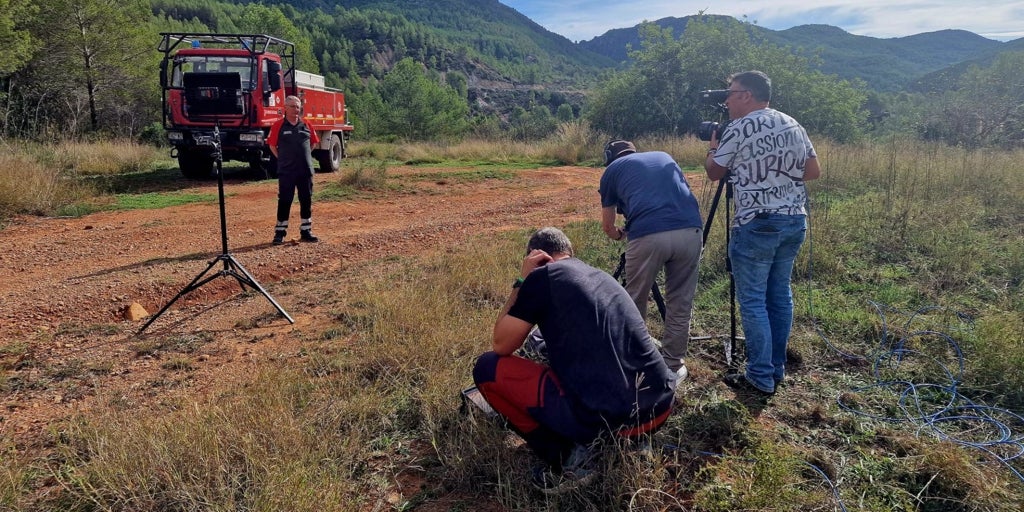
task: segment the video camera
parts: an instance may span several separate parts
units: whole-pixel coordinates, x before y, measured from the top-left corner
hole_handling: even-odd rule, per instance
[[[724,104],[729,94],[729,89],[718,89],[716,90],[707,90],[698,92],[700,102],[704,104],[713,106],[723,114],[727,112],[727,108]],[[710,141],[713,134],[717,140],[721,140],[724,129],[726,125],[715,121],[704,121],[699,124],[697,135],[699,139],[703,141]]]

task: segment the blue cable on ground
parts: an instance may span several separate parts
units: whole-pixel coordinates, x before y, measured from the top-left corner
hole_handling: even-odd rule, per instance
[[[844,512],[848,511],[841,498],[838,487],[831,479],[824,470],[809,462],[805,461],[798,461],[809,467],[819,475],[828,486],[838,506]],[[731,456],[728,455],[700,450],[696,450],[692,452],[699,456],[719,458],[726,458]],[[681,452],[686,451],[677,445],[671,444],[666,444],[662,446],[664,449],[676,452]],[[743,458],[744,461],[751,462],[756,462],[756,460],[748,458]]]
[[[869,354],[858,354],[842,349],[832,342],[815,319],[813,300],[813,240],[811,236],[811,225],[808,221],[808,315],[812,318],[813,328],[828,348],[844,360],[872,362],[874,383],[840,395],[836,401],[842,409],[867,418],[895,423],[906,422],[916,424],[918,435],[926,433],[942,440],[977,449],[999,462],[1024,483],[1024,473],[1012,464],[1024,460],[1024,417],[1008,409],[976,404],[957,390],[964,373],[964,355],[957,340],[949,333],[933,329],[912,329],[913,324],[927,320],[927,315],[938,312],[949,313],[963,325],[974,325],[971,315],[937,306],[925,306],[907,315],[907,320],[899,329],[890,327],[887,313],[904,314],[894,308],[874,301],[868,301],[878,314],[881,326],[878,343]],[[889,406],[895,404],[902,413],[902,417],[872,413],[850,402],[868,395],[891,399]],[[942,375],[942,383],[922,381],[921,376],[900,374],[902,369],[919,360],[927,362],[932,368],[931,376]],[[948,358],[955,360],[955,365],[945,363]],[[810,219],[810,202],[808,197],[808,220]],[[963,438],[970,432],[972,439]],[[928,344],[936,340],[941,343]]]
[[[1007,468],[1023,482],[1024,474],[1012,464],[1024,455],[1024,417],[1008,409],[976,404],[958,390],[965,368],[963,351],[956,339],[946,333],[931,329],[909,330],[911,323],[921,320],[926,314],[945,310],[934,306],[923,307],[909,315],[909,319],[901,328],[907,333],[901,336],[889,325],[886,315],[894,309],[871,301],[879,315],[881,326],[880,339],[872,355],[857,355],[838,349],[817,329],[823,340],[844,359],[873,360],[873,384],[853,389],[839,396],[836,401],[842,409],[867,418],[895,423],[910,423],[916,426],[917,436],[927,434],[941,440],[980,450]],[[878,408],[890,411],[895,404],[902,416],[872,412],[871,399],[884,401]],[[958,321],[970,323],[971,317],[960,312],[953,312]],[[926,378],[942,382],[928,382]],[[918,371],[923,367],[931,371]]]

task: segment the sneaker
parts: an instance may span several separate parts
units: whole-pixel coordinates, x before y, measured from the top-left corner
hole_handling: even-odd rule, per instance
[[[301,241],[306,242],[314,243],[319,242],[319,238],[314,235],[308,231],[304,231],[300,237]]]
[[[284,243],[284,235],[275,235],[271,244],[276,246],[281,245]]]
[[[539,328],[535,327],[530,333],[520,348],[516,350],[515,355],[547,366],[549,365],[549,361],[546,348],[546,342]]]
[[[652,445],[651,439],[649,435],[643,435],[638,438],[631,440],[630,446],[637,455],[639,459],[648,462],[653,462],[655,459],[654,451]]]
[[[540,464],[531,468],[530,483],[537,489],[543,493],[548,494],[555,494],[559,493],[560,477],[553,472],[547,464]]]
[[[755,386],[741,373],[732,373],[727,375],[723,378],[723,382],[731,388],[741,393],[763,397],[769,397],[775,394],[773,392],[767,392],[760,389]]]
[[[567,459],[560,474],[553,472],[547,465],[535,466],[531,471],[531,483],[544,494],[551,495],[561,494],[591,484],[595,479],[597,474],[594,467],[597,461],[596,452],[587,446],[576,445]]]
[[[582,473],[564,471],[560,474],[556,474],[547,468],[534,468],[531,478],[531,482],[535,488],[545,495],[559,495],[590,485],[594,480],[597,474],[590,470]]]
[[[682,384],[684,380],[688,377],[688,371],[685,365],[683,365],[675,372],[676,376],[676,380],[675,384],[674,393],[675,397],[678,399],[684,395],[684,386]]]
[[[688,373],[687,367],[683,364],[676,372],[677,380],[677,384],[687,379]]]

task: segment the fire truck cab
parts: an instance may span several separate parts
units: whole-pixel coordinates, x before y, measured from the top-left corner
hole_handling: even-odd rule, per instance
[[[262,176],[276,177],[276,162],[266,143],[271,126],[284,116],[284,98],[290,94],[303,100],[302,120],[319,135],[320,144],[312,150],[322,172],[335,172],[346,155],[346,146],[354,128],[349,121],[343,91],[325,87],[323,76],[296,70],[294,43],[263,34],[215,34],[163,33],[159,49],[164,55],[160,70],[163,110],[163,127],[185,178],[202,179],[215,175],[217,161],[245,161]]]

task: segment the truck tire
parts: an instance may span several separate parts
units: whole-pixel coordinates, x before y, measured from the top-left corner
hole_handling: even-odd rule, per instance
[[[320,172],[328,173],[337,171],[340,167],[342,158],[344,158],[344,147],[340,137],[336,134],[332,134],[330,144],[329,150],[323,150],[319,152],[318,160]]]
[[[179,166],[184,177],[189,179],[198,180],[210,179],[214,174],[214,160],[211,155],[200,152],[181,150],[178,155]]]

